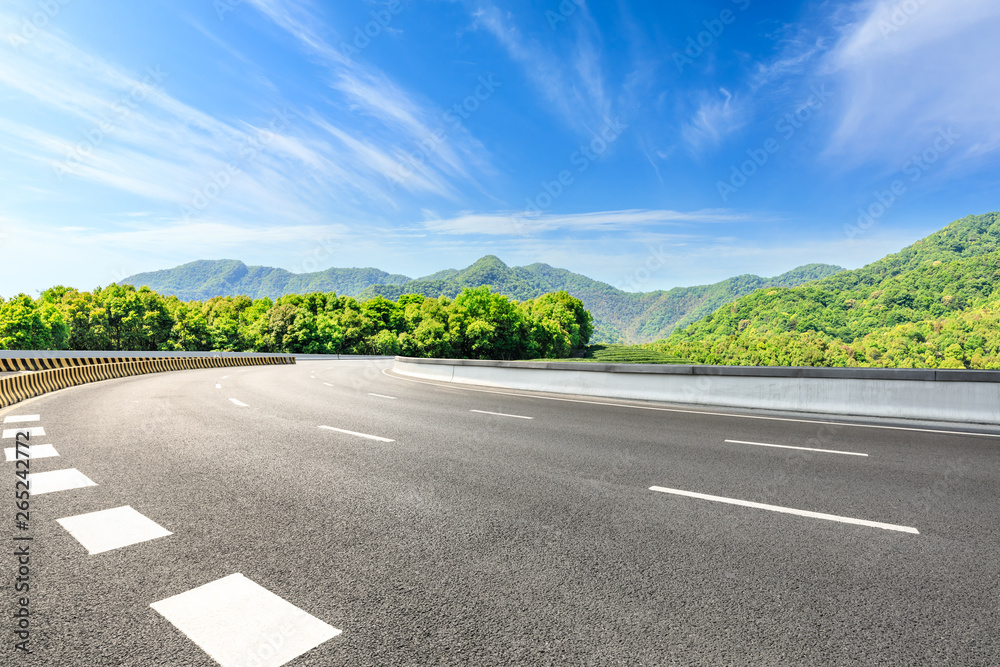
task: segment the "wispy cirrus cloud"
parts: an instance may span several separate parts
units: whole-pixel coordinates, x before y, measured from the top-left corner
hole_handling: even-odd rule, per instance
[[[276,0],[253,0],[253,5],[325,63],[329,70],[329,106],[315,108],[290,106],[273,84],[263,87],[269,98],[253,100],[254,107],[226,117],[200,109],[170,94],[172,73],[150,63],[154,75],[130,72],[72,43],[56,29],[40,32],[26,48],[0,50],[0,90],[10,90],[21,103],[10,109],[46,108],[46,114],[0,114],[0,131],[9,155],[40,168],[46,184],[57,187],[66,182],[88,182],[149,200],[183,215],[262,219],[319,220],[332,208],[355,218],[376,210],[397,211],[400,192],[456,199],[461,191],[454,182],[477,185],[476,175],[490,170],[487,153],[463,126],[441,140],[442,111],[419,101],[378,69],[350,60],[320,37],[312,27],[322,24],[304,5]],[[426,145],[432,137],[436,143],[427,160],[417,164],[406,160],[416,146]],[[237,51],[199,24],[194,29],[230,56]],[[19,13],[0,11],[0,32],[16,29]],[[204,208],[191,205],[206,200]]]
[[[729,135],[744,126],[748,120],[747,109],[727,88],[719,88],[717,98],[704,100],[687,123],[682,126],[680,133],[689,150],[696,155],[703,150],[716,147]]]
[[[515,23],[512,15],[489,3],[476,3],[472,12],[474,27],[491,34],[505,50],[513,61],[519,64],[546,104],[561,122],[575,131],[588,135],[596,134],[616,112],[608,90],[602,53],[603,36],[586,3],[581,1],[574,3],[578,8],[562,29],[573,36],[567,40],[557,39],[550,33],[545,41],[527,36]]]
[[[517,213],[465,214],[447,219],[431,218],[422,223],[424,228],[432,232],[463,235],[476,234],[492,236],[538,234],[563,230],[582,232],[623,231],[636,232],[653,227],[671,225],[717,223],[741,223],[751,220],[749,216],[730,211],[711,209],[687,212],[667,210],[650,210],[634,209],[573,214],[541,214],[527,218]]]
[[[903,3],[880,0],[861,3],[842,29],[840,39],[824,61],[825,71],[836,80],[836,86],[843,91],[837,124],[827,147],[827,156],[846,160],[849,167],[865,162],[890,162],[897,166],[911,151],[920,150],[939,128],[950,126],[963,135],[962,146],[952,154],[956,162],[966,157],[977,157],[1000,150],[1000,128],[995,121],[1000,115],[1000,70],[988,64],[1000,61],[1000,4],[990,0],[964,0],[960,2],[921,2]]]
[[[307,5],[289,0],[249,0],[255,8],[294,38],[307,52],[316,57],[329,69],[329,87],[342,94],[350,107],[357,115],[378,121],[382,128],[368,129],[366,140],[352,144],[369,165],[380,164],[382,180],[393,183],[391,190],[401,187],[408,190],[425,186],[435,194],[454,197],[457,191],[450,183],[455,180],[478,185],[473,172],[490,174],[489,157],[483,146],[464,128],[445,127],[444,112],[428,102],[420,100],[384,72],[334,46],[315,31],[314,26],[322,25],[322,21]],[[405,157],[419,150],[424,158],[416,162]],[[420,177],[413,181],[412,172],[418,173]]]

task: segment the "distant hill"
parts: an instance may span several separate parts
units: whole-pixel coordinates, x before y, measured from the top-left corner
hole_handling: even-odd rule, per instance
[[[667,353],[708,363],[739,364],[871,365],[897,367],[1000,368],[1000,336],[995,315],[1000,304],[1000,213],[995,212],[958,219],[939,231],[869,265],[797,287],[761,289],[736,300],[653,345]]]
[[[362,291],[358,298],[367,298],[380,295],[395,301],[401,294],[418,293],[434,297],[441,295],[454,297],[467,287],[489,285],[496,291],[519,300],[534,298],[548,292],[563,290],[582,300],[595,319],[594,342],[646,342],[661,338],[677,327],[700,318],[727,302],[761,287],[797,285],[844,270],[840,267],[818,264],[804,266],[777,277],[768,279],[750,275],[739,276],[711,285],[678,288],[642,293],[625,292],[610,285],[567,270],[540,263],[522,267],[509,267],[496,257],[489,254],[461,271],[450,270],[398,285],[374,285]]]
[[[216,296],[245,295],[254,298],[268,297],[274,299],[286,294],[300,294],[312,292],[335,292],[340,295],[355,296],[365,288],[375,284],[401,284],[411,280],[408,276],[392,274],[373,268],[331,268],[320,272],[296,274],[283,269],[259,266],[248,266],[237,260],[199,260],[171,269],[137,274],[121,280],[119,284],[130,284],[137,287],[146,286],[163,295],[173,295],[182,300],[206,300]]]
[[[466,288],[488,285],[495,291],[517,300],[531,299],[550,292],[564,290],[582,300],[595,319],[594,342],[617,342],[640,343],[662,338],[675,329],[709,314],[724,304],[762,287],[790,287],[833,275],[845,269],[823,264],[810,264],[773,278],[743,275],[710,285],[677,288],[644,293],[626,292],[579,274],[540,263],[522,267],[510,267],[493,255],[487,255],[463,270],[448,269],[415,280],[373,269],[331,269],[311,274],[294,274],[280,269],[247,266],[235,260],[197,261],[169,270],[140,274],[122,280],[122,284],[146,285],[158,292],[188,300],[204,300],[214,296],[243,294],[256,298],[266,297],[276,298],[284,294],[332,291],[364,300],[379,295],[395,301],[402,295],[419,293],[431,297],[446,296],[453,298]]]

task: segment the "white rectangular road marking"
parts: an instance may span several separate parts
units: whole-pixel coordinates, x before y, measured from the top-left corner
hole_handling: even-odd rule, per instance
[[[790,514],[812,518],[834,521],[903,532],[919,534],[916,528],[859,519],[777,506],[686,491],[655,486],[651,486],[648,490],[724,503]]]
[[[51,444],[44,444],[42,445],[32,445],[26,448],[24,447],[20,448],[20,457],[17,456],[17,448],[13,447],[4,449],[6,461],[14,461],[18,459],[36,459],[60,456]]]
[[[229,400],[235,405],[239,407],[249,407],[249,405],[242,402],[234,398],[230,398]]]
[[[265,667],[279,667],[341,633],[338,629],[316,618],[240,574],[234,574],[149,605],[223,667],[254,665]]]
[[[28,428],[8,429],[4,429],[2,432],[2,438],[7,439],[12,438],[16,438],[17,433],[23,432],[27,432],[31,437],[42,436],[46,435],[44,427],[26,427]]]
[[[33,473],[28,475],[29,490],[31,495],[35,495],[98,485],[76,469],[72,468],[39,473]]]
[[[221,389],[222,387],[222,385],[220,384],[216,384],[215,387],[217,389]]]
[[[32,422],[36,422],[40,420],[40,415],[13,415],[5,417],[4,423],[13,423]]]
[[[384,442],[394,442],[394,440],[378,436],[361,433],[343,429],[322,425],[319,428],[364,438]]]
[[[533,417],[516,415],[501,413],[478,410],[470,410],[470,412],[500,416],[515,418],[531,420],[533,419]]]
[[[754,445],[759,446],[790,449],[797,450],[812,451],[826,453],[849,455],[868,457],[867,453],[850,452],[833,450],[822,449],[803,447],[772,444],[746,441],[736,440],[727,440],[724,441],[728,443]]]
[[[393,400],[397,400],[396,397],[374,393],[369,392],[368,395],[381,398]]]
[[[323,384],[330,387],[334,387],[336,385],[330,384],[332,383],[323,382]]]
[[[170,535],[172,533],[129,506],[121,507],[78,515],[56,520],[92,555]]]

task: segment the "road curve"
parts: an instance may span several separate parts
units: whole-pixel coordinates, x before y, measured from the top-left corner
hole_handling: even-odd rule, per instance
[[[250,582],[316,621],[312,641],[294,628],[246,648],[244,664],[282,664],[270,655],[304,643],[289,665],[444,665],[999,664],[1000,436],[941,432],[881,421],[876,428],[829,419],[786,418],[593,399],[568,400],[440,385],[393,377],[386,361],[310,361],[288,366],[193,370],[119,379],[59,391],[1,410],[0,417],[39,415],[38,421],[5,423],[3,428],[44,427],[31,445],[51,444],[58,455],[31,460],[31,474],[74,469],[94,484],[31,496],[31,656],[15,654],[16,665],[215,665],[210,651],[237,640],[179,627],[164,601],[215,582]],[[156,537],[93,554],[61,521],[126,506],[161,528]],[[15,604],[12,556],[4,589],[8,606]],[[7,462],[9,486],[14,487],[14,463]]]

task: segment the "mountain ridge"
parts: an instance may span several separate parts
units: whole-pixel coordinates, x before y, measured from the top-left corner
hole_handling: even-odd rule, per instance
[[[708,285],[701,285],[640,293],[627,292],[580,274],[542,263],[519,267],[510,267],[494,255],[486,255],[464,269],[447,269],[416,279],[371,268],[357,269],[331,268],[321,272],[298,274],[270,267],[248,266],[237,260],[201,260],[165,270],[138,274],[122,280],[121,284],[145,285],[164,295],[174,295],[183,300],[204,300],[217,296],[244,294],[253,298],[277,298],[285,294],[331,291],[363,300],[379,296],[395,301],[403,294],[416,293],[431,297],[446,296],[453,298],[466,288],[488,285],[495,291],[517,300],[531,299],[553,291],[565,291],[583,301],[595,320],[594,342],[648,342],[662,338],[678,327],[698,319],[734,299],[763,287],[786,287],[833,275],[845,269],[823,264],[808,264],[771,278],[746,274]]]
[[[759,290],[737,299],[651,345],[663,351],[702,363],[765,365],[862,365],[896,367],[967,368],[1000,368],[1000,341],[994,312],[1000,307],[1000,213],[994,212],[957,219],[940,230],[870,264],[797,287]]]

